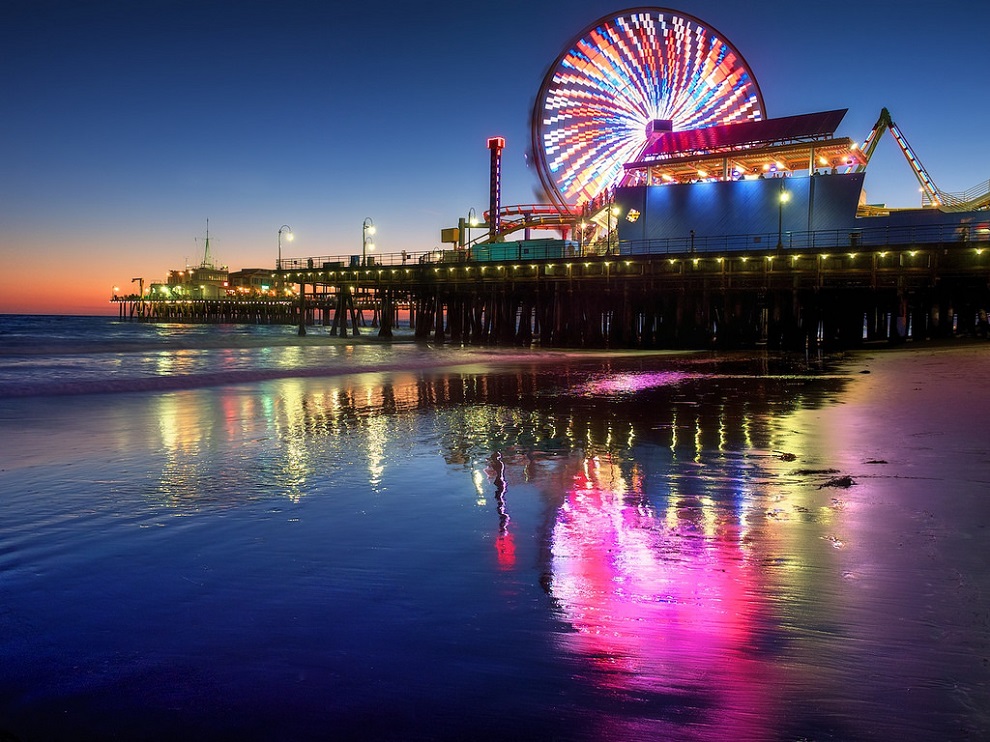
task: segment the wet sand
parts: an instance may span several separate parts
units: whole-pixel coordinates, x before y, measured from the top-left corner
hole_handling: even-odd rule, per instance
[[[880,724],[871,738],[888,739],[895,729],[900,738],[985,739],[990,730],[990,396],[990,343],[921,346],[850,353],[839,367],[853,379],[832,405],[794,413],[789,421],[802,435],[798,457],[782,467],[781,475],[815,482],[822,503],[831,501],[842,514],[827,535],[838,554],[842,581],[842,613],[832,614],[830,632],[842,637],[848,655],[838,664],[830,652],[821,657],[823,672],[836,671],[835,682],[857,684],[862,690],[860,707],[822,698],[824,715],[860,717],[859,724],[870,730],[869,716],[884,708],[896,722]],[[828,595],[818,610],[829,614]]]

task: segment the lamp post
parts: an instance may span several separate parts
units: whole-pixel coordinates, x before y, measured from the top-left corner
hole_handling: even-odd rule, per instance
[[[778,198],[778,240],[776,246],[777,250],[781,250],[783,246],[782,241],[782,220],[783,206],[790,198],[789,192],[785,191],[782,183],[781,182]]]
[[[468,230],[468,244],[470,245],[472,238],[472,229],[479,224],[476,213],[475,207],[470,207],[468,214],[467,222]]]
[[[609,207],[607,217],[607,232],[606,239],[607,237],[606,254],[611,255],[612,249],[612,242],[611,238],[612,234],[612,225],[611,227],[612,216],[618,217],[620,210],[618,206],[613,205]]]
[[[291,242],[294,238],[291,228],[287,225],[283,225],[279,228],[277,242],[278,248],[276,268],[278,279],[278,288],[277,293],[281,296],[283,289],[281,275],[281,261],[282,257],[281,252],[281,244],[283,232],[284,234],[285,232],[287,241]]]
[[[143,277],[131,278],[131,283],[137,282],[139,285],[139,312],[142,317],[144,313],[144,281]]]
[[[367,250],[374,250],[375,246],[373,242],[369,240],[369,236],[373,236],[376,230],[372,219],[368,217],[364,219],[362,227],[362,266],[367,265]]]

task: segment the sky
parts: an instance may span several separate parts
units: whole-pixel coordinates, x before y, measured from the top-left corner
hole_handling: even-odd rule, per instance
[[[162,281],[170,270],[201,262],[208,219],[212,259],[233,269],[275,266],[280,226],[290,225],[295,241],[281,244],[283,257],[357,254],[364,219],[373,219],[379,252],[424,251],[439,245],[441,229],[488,207],[489,137],[504,136],[502,205],[538,202],[538,177],[528,163],[530,111],[548,67],[579,32],[599,18],[638,5],[587,0],[516,0],[413,3],[369,0],[358,3],[304,0],[0,0],[0,256],[0,313],[116,314],[108,301],[114,285],[127,292],[134,277]],[[837,134],[862,143],[885,106],[938,186],[944,191],[965,191],[990,179],[990,149],[983,134],[990,116],[985,37],[990,21],[990,3],[851,0],[817,3],[768,0],[681,0],[668,6],[720,31],[743,56],[762,90],[769,118],[848,108]],[[917,181],[889,134],[872,159],[865,182],[869,201],[899,207],[921,205]]]

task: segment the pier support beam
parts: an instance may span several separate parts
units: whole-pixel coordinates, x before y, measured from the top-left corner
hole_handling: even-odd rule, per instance
[[[299,315],[298,336],[304,336],[307,334],[306,327],[306,303],[305,299],[306,293],[306,286],[305,282],[300,282],[299,305]]]

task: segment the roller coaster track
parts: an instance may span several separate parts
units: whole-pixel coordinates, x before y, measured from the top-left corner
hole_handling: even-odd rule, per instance
[[[499,211],[500,235],[506,235],[525,229],[539,229],[572,228],[580,217],[580,212],[565,211],[553,204],[529,204],[502,207]],[[488,241],[488,234],[478,239],[471,241],[475,244]],[[487,211],[484,215],[487,223],[490,219],[490,215]]]

